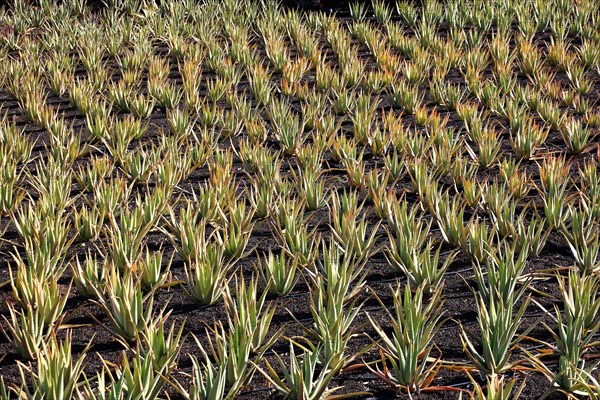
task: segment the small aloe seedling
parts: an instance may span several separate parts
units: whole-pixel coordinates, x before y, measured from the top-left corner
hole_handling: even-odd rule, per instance
[[[439,172],[433,171],[429,168],[428,164],[421,159],[416,159],[409,164],[408,169],[414,191],[419,197],[419,199],[424,209],[432,213],[435,212],[436,203],[438,195],[438,184],[441,177]]]
[[[209,400],[230,399],[234,396],[232,392],[226,392],[225,377],[226,379],[226,369],[224,365],[214,366],[208,359],[203,363],[198,360],[195,356],[192,356],[192,383],[189,392],[183,392],[186,399],[193,400]]]
[[[343,158],[342,163],[343,166],[346,171],[346,174],[351,187],[359,189],[364,189],[365,187],[366,164],[363,160],[364,150],[356,155]]]
[[[121,271],[131,271],[136,272],[136,265],[140,258],[143,239],[152,227],[151,221],[147,223],[143,213],[143,209],[137,207],[132,210],[123,212],[118,223],[113,215],[111,221],[111,227],[105,230],[108,243],[107,254],[114,265]]]
[[[485,208],[491,216],[493,225],[498,231],[501,237],[514,236],[515,227],[514,229],[518,202],[512,198],[506,186],[500,184],[494,179],[486,185],[486,189],[483,197],[483,201]]]
[[[169,237],[175,248],[179,256],[186,262],[190,262],[201,257],[204,253],[208,244],[206,237],[207,222],[200,218],[200,211],[194,206],[192,202],[188,202],[186,205],[180,208],[178,218],[175,214],[173,207],[170,208],[170,221],[167,222]]]
[[[197,337],[194,336],[199,351],[203,359],[200,359],[194,355],[190,356],[192,364],[191,383],[189,387],[185,388],[178,382],[174,380],[174,388],[187,400],[232,400],[237,392],[237,388],[227,388],[226,384],[227,370],[227,362],[217,363],[213,362],[206,351],[200,343]]]
[[[111,381],[110,390],[110,400],[114,396],[119,400],[128,398],[145,399],[156,399],[161,391],[167,378],[167,372],[163,376],[163,371],[155,370],[154,360],[152,356],[144,355],[138,351],[130,358],[124,351],[123,354],[121,364],[115,369],[108,367],[107,361],[101,358],[104,365],[104,374],[108,375]],[[105,386],[105,377],[99,378],[100,386]]]
[[[105,178],[110,174],[114,166],[112,160],[106,156],[102,157],[96,157],[92,156],[89,163],[85,166],[80,166],[78,170],[74,175],[74,177],[80,187],[85,190],[92,192],[94,188],[103,183]]]
[[[472,217],[464,228],[461,246],[462,249],[472,261],[481,262],[487,257],[487,253],[493,249],[497,231],[495,226],[488,227],[486,221]]]

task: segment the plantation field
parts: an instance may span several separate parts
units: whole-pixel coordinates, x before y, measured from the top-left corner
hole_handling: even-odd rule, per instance
[[[600,354],[600,4],[593,0],[476,1],[356,2],[331,10],[296,9],[270,1],[110,0],[102,6],[81,0],[14,1],[0,11],[0,399],[311,399],[362,398],[479,399],[600,398],[597,367]]]

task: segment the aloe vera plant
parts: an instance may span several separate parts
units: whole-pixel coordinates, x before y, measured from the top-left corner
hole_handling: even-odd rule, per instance
[[[1,329],[8,340],[21,357],[27,360],[31,360],[36,358],[43,344],[47,339],[49,333],[45,326],[43,315],[34,308],[30,306],[23,310],[16,310],[13,306],[9,306],[10,321],[4,316],[7,327]]]
[[[64,399],[71,398],[76,392],[78,383],[82,376],[84,363],[89,346],[76,358],[72,357],[73,352],[72,347],[72,332],[65,337],[60,343],[55,335],[51,335],[47,343],[42,341],[42,346],[37,351],[37,367],[20,363],[18,364],[23,383],[21,387],[13,389],[21,396],[27,399],[35,400],[49,398]],[[26,376],[32,377],[32,388],[26,385]]]
[[[594,321],[598,318],[596,294],[591,293],[597,284],[597,278],[590,276],[585,276],[572,269],[567,277],[557,276],[563,304],[562,311],[560,305],[554,305],[554,312],[547,310],[542,306],[538,305],[557,325],[557,329],[553,330],[544,322],[544,326],[550,333],[555,342],[541,341],[542,349],[536,354],[530,354],[535,370],[540,372],[552,382],[552,387],[545,393],[545,397],[554,391],[558,391],[568,394],[583,394],[588,392],[593,381],[590,372],[597,367],[595,362],[588,363],[583,355],[592,347],[596,345],[595,335],[597,331],[597,325]],[[552,370],[544,360],[545,356],[558,355],[558,370]]]
[[[152,292],[145,296],[142,292],[141,286],[135,277],[130,273],[123,276],[118,275],[116,267],[113,266],[108,274],[106,278],[104,287],[102,292],[99,288],[94,287],[95,297],[97,298],[96,303],[104,312],[108,318],[113,332],[126,342],[132,342],[138,339],[144,327],[151,322],[153,311],[153,301]]]
[[[259,370],[278,392],[293,400],[306,399],[335,399],[334,393],[341,388],[338,387],[328,388],[333,377],[339,372],[340,364],[327,363],[321,366],[319,364],[319,348],[313,351],[309,350],[305,350],[301,359],[299,360],[295,353],[293,344],[290,343],[290,366],[287,367],[280,355],[276,355],[283,376],[279,375],[267,361],[267,371]],[[316,371],[319,366],[320,372]]]
[[[260,277],[265,290],[268,294],[280,296],[285,295],[292,291],[299,277],[297,273],[300,272],[299,262],[295,257],[291,257],[284,252],[277,255],[270,252],[266,256],[257,263],[256,268]]]
[[[523,295],[527,285],[516,288],[516,284],[524,268],[524,253],[520,254],[517,260],[514,259],[515,255],[512,249],[507,245],[502,248],[504,253],[498,253],[493,259],[493,263],[488,266],[488,283],[484,285],[481,272],[476,272],[476,280],[481,287],[479,292],[473,291],[477,308],[477,320],[479,331],[479,337],[461,327],[461,337],[466,353],[478,370],[492,376],[503,373],[516,365],[521,361],[510,361],[510,357],[515,346],[520,340],[532,327],[527,328],[524,333],[518,336],[517,331],[520,327],[520,323],[529,303],[529,296],[518,307],[517,302]]]
[[[433,336],[439,327],[442,320],[441,307],[443,303],[440,296],[440,292],[435,293],[426,305],[424,301],[424,294],[421,287],[417,287],[414,294],[410,286],[403,288],[398,284],[396,288],[391,288],[394,306],[393,311],[388,310],[378,298],[392,324],[392,333],[387,333],[381,325],[369,315],[369,319],[381,341],[375,342],[381,353],[381,367],[369,368],[375,375],[393,388],[399,393],[418,393],[429,388],[440,367],[440,360],[430,356],[433,349]]]

